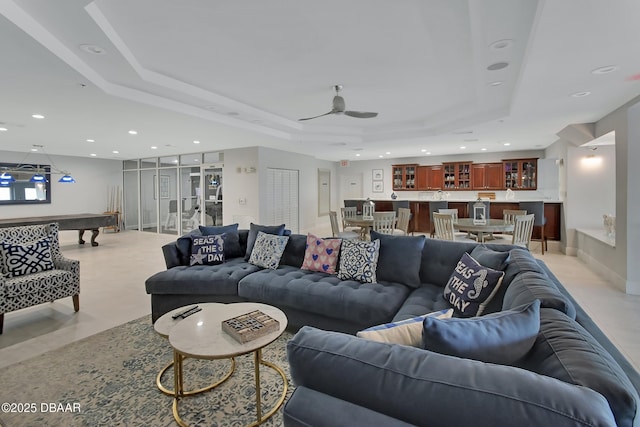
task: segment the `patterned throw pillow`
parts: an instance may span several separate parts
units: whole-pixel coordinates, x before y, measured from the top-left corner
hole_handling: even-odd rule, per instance
[[[51,251],[51,242],[49,237],[23,245],[4,243],[0,245],[5,271],[5,276],[9,278],[55,269]]]
[[[363,241],[343,240],[341,248],[340,265],[337,277],[342,280],[355,280],[364,283],[374,283],[377,281],[376,274],[377,263],[379,255],[380,241],[381,240],[377,239],[371,242]]]
[[[482,314],[486,306],[496,293],[502,282],[504,276],[504,272],[485,267],[480,264],[467,253],[465,252],[451,275],[447,284],[444,289],[443,297],[451,304],[456,312],[462,317],[469,317],[478,316]]]
[[[454,309],[443,310],[408,319],[404,320],[371,327],[361,331],[357,332],[357,337],[379,342],[392,343],[416,347],[421,347],[422,343],[423,325],[424,318],[433,317],[440,319],[446,319],[451,318]]]
[[[191,266],[196,265],[215,265],[223,263],[225,261],[224,248],[224,235],[209,235],[205,236],[192,236],[190,263]]]
[[[301,269],[312,271],[324,272],[330,274],[335,274],[337,265],[338,257],[340,251],[341,239],[323,239],[311,234],[307,234],[306,245],[304,258]]]
[[[263,268],[273,269],[277,269],[281,258],[289,238],[288,236],[278,236],[259,231],[256,238],[249,260],[249,263]]]

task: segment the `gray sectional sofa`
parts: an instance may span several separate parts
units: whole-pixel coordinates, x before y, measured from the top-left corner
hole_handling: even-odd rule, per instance
[[[189,236],[163,247],[167,269],[146,280],[146,290],[151,296],[153,321],[174,308],[194,303],[252,301],[276,305],[288,315],[290,325],[300,328],[287,347],[292,379],[297,387],[283,410],[285,426],[452,426],[465,425],[496,426],[519,425],[574,426],[640,426],[638,414],[640,375],[608,339],[545,266],[524,249],[505,245],[483,245],[410,237],[380,236],[377,283],[360,283],[324,273],[301,270],[307,236],[291,234],[277,270],[262,269],[248,263],[245,256],[257,231],[239,230],[235,255],[221,265],[189,266]],[[434,350],[425,334],[422,348],[370,341],[352,334],[374,325],[403,320],[451,307],[443,297],[444,286],[464,253],[472,253],[481,264],[504,270],[504,279],[482,315],[471,319],[454,318],[447,322],[465,337],[462,350]],[[484,357],[483,348],[491,339],[513,338],[514,324],[507,323],[523,313],[535,315],[536,329],[524,348],[520,343],[500,349],[499,361]]]

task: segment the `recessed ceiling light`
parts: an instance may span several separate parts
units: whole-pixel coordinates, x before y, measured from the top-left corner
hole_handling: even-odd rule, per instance
[[[38,150],[38,148],[34,147],[33,146],[30,150],[30,151],[35,152],[39,151]]]
[[[421,153],[422,151],[423,153],[427,151],[426,149],[421,149]]]
[[[93,139],[86,139],[86,142],[89,142],[92,143],[96,141]]]
[[[381,158],[385,157],[382,155],[377,156],[380,158]]]
[[[431,152],[427,152],[424,154],[431,155]]]
[[[509,39],[503,39],[494,42],[489,45],[489,47],[495,50],[501,50],[509,47],[513,45],[513,40]]]
[[[198,140],[194,140],[193,143],[196,144],[200,144],[200,141]]]
[[[583,97],[589,96],[592,93],[589,91],[584,91],[580,92],[577,92],[572,94],[571,96],[574,97],[578,98]]]
[[[460,149],[466,149],[466,146],[460,146]]]
[[[502,144],[505,146],[509,146],[512,144],[508,142],[506,142]]]
[[[0,131],[5,132],[3,131],[8,131],[8,129],[4,127],[0,127]]]
[[[94,157],[98,156],[94,153],[91,153],[90,156]]]
[[[384,154],[389,155],[391,154],[391,152],[387,152]]]
[[[606,66],[597,68],[591,71],[592,74],[605,74],[613,72],[617,70],[618,70],[618,66],[612,65],[608,66]]]
[[[492,64],[487,67],[487,70],[491,71],[495,71],[503,69],[507,67],[508,67],[509,63],[507,62],[498,62],[493,64]]]
[[[112,153],[115,154],[119,154],[119,151],[117,150],[113,150]]]
[[[105,49],[100,46],[92,44],[83,44],[78,47],[84,52],[96,55],[103,55],[107,53]]]
[[[360,153],[356,153],[355,155],[356,157],[360,157]]]
[[[128,133],[132,135],[136,135],[139,133],[135,130],[129,130]]]
[[[481,151],[487,151],[487,148],[483,148],[485,147],[481,148]]]
[[[155,146],[151,146],[150,148],[153,150],[157,149],[159,147]]]
[[[493,87],[499,86],[503,84],[503,82],[501,81],[493,81],[495,82],[491,82],[489,85]]]
[[[40,114],[33,114],[32,117],[36,119],[43,119],[46,117]]]

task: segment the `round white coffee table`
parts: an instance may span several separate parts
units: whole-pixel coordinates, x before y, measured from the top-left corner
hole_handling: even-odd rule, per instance
[[[286,376],[283,370],[276,365],[262,359],[262,349],[277,339],[284,331],[288,322],[286,315],[280,310],[268,305],[256,303],[235,303],[233,304],[199,304],[202,310],[180,321],[169,330],[169,341],[174,350],[174,391],[173,414],[175,419],[180,426],[188,425],[180,418],[178,408],[179,400],[190,394],[184,390],[183,377],[183,362],[185,358],[193,358],[210,360],[225,359],[250,353],[254,353],[254,361],[256,400],[256,420],[248,426],[257,426],[276,413],[285,400],[288,387]],[[279,329],[275,331],[245,343],[240,343],[222,329],[222,321],[250,312],[259,310],[275,319],[279,322]],[[277,372],[283,380],[283,392],[273,408],[266,413],[262,415],[260,384],[260,365],[268,367]]]
[[[182,313],[191,308],[197,308],[209,310],[223,309],[225,304],[215,303],[201,303],[180,307],[166,313],[155,321],[154,326],[154,330],[163,337],[168,339],[171,329],[186,318],[179,317],[174,318],[175,315]],[[228,379],[233,373],[235,369],[235,360],[233,357],[229,359],[231,363],[229,371],[220,379],[212,384],[204,387],[188,391],[183,391],[184,396],[194,395],[208,391],[218,386]],[[162,384],[162,379],[165,374],[174,364],[172,359],[157,375],[156,380],[156,384],[159,390],[165,394],[175,396],[175,390],[169,388]],[[204,315],[202,310],[190,315],[199,318]]]

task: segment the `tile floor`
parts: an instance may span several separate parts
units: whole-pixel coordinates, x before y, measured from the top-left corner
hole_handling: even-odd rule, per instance
[[[133,231],[101,233],[98,239],[100,246],[96,247],[77,245],[75,231],[63,231],[60,237],[63,254],[68,257],[81,261],[81,284],[80,311],[74,314],[71,298],[61,300],[5,314],[4,332],[0,337],[0,368],[59,347],[150,313],[150,297],[145,293],[144,282],[147,277],[165,268],[160,247],[165,243],[175,240],[176,236]],[[558,251],[552,241],[549,247],[550,251],[541,257],[538,244],[534,243],[532,250],[536,256],[542,258],[549,267],[600,327],[636,367],[640,371],[640,343],[637,339],[640,334],[640,296],[627,295],[617,289],[590,270],[586,264],[574,257],[565,256]]]

